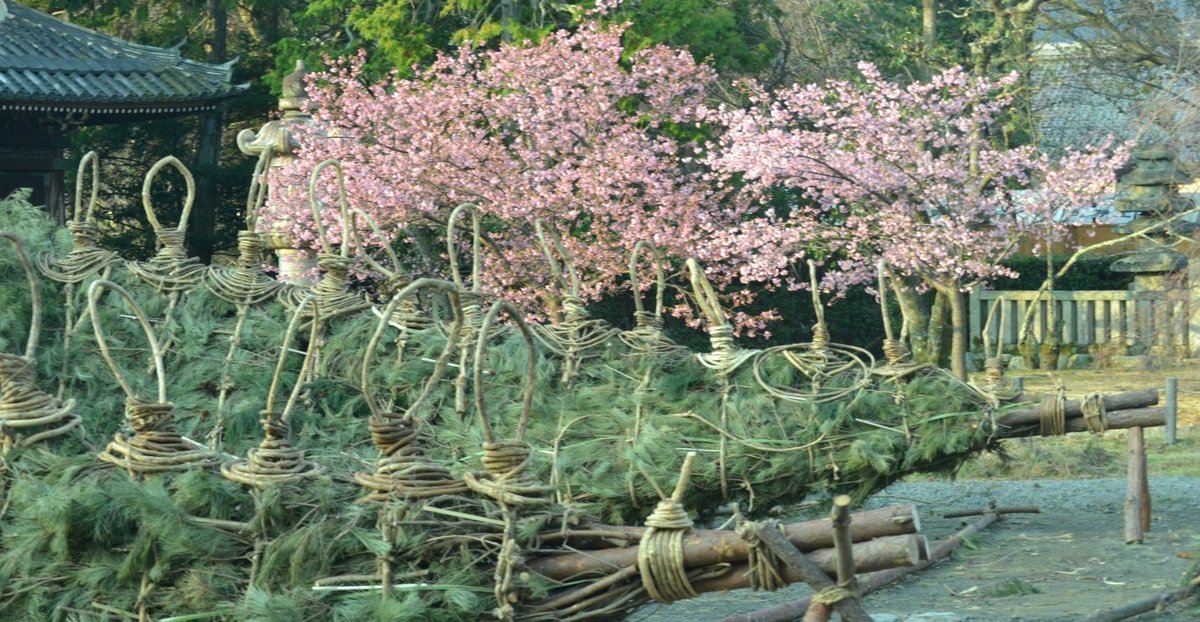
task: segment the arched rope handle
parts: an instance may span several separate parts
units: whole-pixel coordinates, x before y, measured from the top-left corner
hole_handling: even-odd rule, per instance
[[[341,213],[343,229],[339,255],[344,258],[349,257],[349,245],[350,241],[348,203],[345,186],[344,173],[341,163],[333,158],[321,162],[314,168],[310,176],[309,183],[310,206],[314,217],[314,224],[322,244],[325,253],[334,253],[327,231],[322,222],[321,210],[323,206],[317,195],[317,182],[321,173],[326,167],[333,166],[336,171],[336,177],[339,207]]]
[[[552,276],[562,290],[572,296],[579,297],[581,289],[581,282],[576,269],[562,242],[561,237],[556,228],[545,226],[543,219],[536,219],[535,224],[535,230],[545,257],[551,268]]]
[[[320,310],[317,305],[314,294],[309,292],[293,312],[286,330],[280,353],[266,400],[264,411],[274,411],[274,403],[288,354],[295,334],[302,320],[311,318],[308,347],[306,351],[299,377],[280,416],[282,421],[287,422],[292,408],[304,383],[304,379],[310,371],[315,357],[313,355],[320,333]],[[312,306],[311,314],[305,315],[304,308]]]
[[[184,178],[187,190],[185,202],[176,231],[180,233],[185,233],[195,197],[195,181],[191,172],[175,156],[167,156],[156,162],[147,173],[142,188],[142,201],[146,216],[157,235],[163,233],[163,228],[158,219],[151,198],[151,189],[154,181],[163,168],[169,165],[174,167]]]
[[[824,306],[820,296],[820,292],[815,263],[810,259],[806,261],[808,267],[812,302],[816,319],[816,323],[813,328],[812,345],[813,350],[820,350],[826,348],[830,341],[830,335],[825,321]]]
[[[630,255],[629,266],[629,276],[632,289],[634,293],[635,311],[638,315],[646,313],[640,293],[640,282],[638,270],[638,263],[644,249],[649,249],[656,277],[656,286],[655,305],[653,313],[654,317],[661,317],[664,306],[664,302],[666,283],[665,271],[663,267],[664,260],[658,248],[640,240],[635,245]]]
[[[450,300],[453,316],[453,324],[442,352],[436,361],[434,370],[425,383],[421,392],[408,408],[407,412],[415,412],[424,402],[444,375],[450,358],[457,348],[463,325],[463,319],[458,287],[447,281],[429,278],[420,278],[399,291],[393,296],[384,310],[364,354],[360,379],[362,392],[372,416],[380,418],[381,412],[371,393],[369,375],[373,362],[374,354],[380,343],[384,332],[397,306],[404,300],[414,295],[422,289],[433,289],[445,293]]]
[[[266,179],[271,165],[273,149],[264,149],[257,160],[252,175],[247,197],[245,217],[246,230],[253,233],[256,229],[259,214],[268,196],[268,184]]]
[[[455,284],[464,291],[480,293],[481,245],[482,236],[479,209],[474,203],[463,203],[456,207],[449,215],[446,236],[446,242],[451,274]],[[465,285],[458,263],[456,244],[457,232],[456,221],[463,212],[470,214],[472,222],[472,260],[471,283],[469,290]]]
[[[105,289],[115,292],[127,301],[146,335],[153,356],[158,388],[157,403],[167,403],[166,386],[162,352],[156,335],[143,311],[126,289],[111,281],[99,278],[88,287],[88,308],[93,328],[102,356],[114,374],[116,379],[124,390],[128,398],[136,399],[134,392],[110,353],[103,331],[97,307],[99,298]]]
[[[475,349],[474,384],[476,404],[486,441],[491,444],[496,442],[487,413],[484,396],[483,370],[485,358],[486,346],[492,324],[496,321],[501,311],[505,311],[517,325],[526,343],[527,353],[527,368],[521,414],[515,440],[523,443],[531,411],[535,385],[537,356],[532,332],[525,322],[521,311],[508,301],[498,299],[490,308],[482,323]]]
[[[350,224],[350,230],[354,238],[354,245],[358,248],[365,263],[372,269],[383,274],[390,280],[395,279],[401,272],[402,268],[401,261],[389,244],[380,245],[394,267],[389,269],[378,262],[363,250],[366,246],[358,232],[357,224],[360,219],[382,240],[386,240],[387,236],[375,220],[365,211],[358,207],[351,207],[349,212]]]
[[[42,306],[39,283],[30,257],[25,249],[23,244],[15,235],[5,232],[0,232],[0,238],[6,239],[12,244],[14,252],[25,271],[30,288],[31,296],[31,314],[30,327],[24,357],[32,359],[35,355],[40,333]]]
[[[78,223],[93,220],[94,209],[98,199],[99,185],[99,163],[98,156],[95,151],[90,151],[81,158],[78,166],[75,184],[74,211],[73,222]],[[82,193],[86,167],[91,163],[91,191],[86,214],[82,210]]]

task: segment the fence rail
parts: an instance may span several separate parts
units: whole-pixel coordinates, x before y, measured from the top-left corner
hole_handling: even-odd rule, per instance
[[[1014,345],[1020,340],[1020,327],[1031,306],[1035,306],[1029,331],[1036,342],[1042,342],[1049,332],[1050,309],[1053,304],[1062,325],[1062,344],[1085,346],[1097,344],[1119,343],[1128,346],[1171,346],[1187,348],[1189,326],[1186,303],[1158,292],[1134,292],[1126,290],[1090,291],[996,291],[977,288],[970,294],[968,310],[972,343],[979,343],[990,311],[996,300],[1002,300],[990,327],[989,341],[994,347],[998,340],[1006,346]]]

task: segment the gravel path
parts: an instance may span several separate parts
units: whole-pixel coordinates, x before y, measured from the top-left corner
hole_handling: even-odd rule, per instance
[[[1200,559],[1200,477],[1157,477],[1151,479],[1153,527],[1142,545],[1124,545],[1122,512],[1125,484],[1124,479],[924,482],[896,484],[873,497],[866,507],[912,502],[917,505],[923,519],[923,532],[934,542],[966,525],[965,519],[942,519],[943,511],[984,507],[991,501],[1000,506],[1038,505],[1041,514],[1007,516],[977,537],[950,560],[867,596],[863,604],[878,620],[960,622],[1001,620],[1018,622],[1070,620],[1176,588],[1184,575]],[[736,592],[713,594],[668,606],[650,605],[629,619],[659,622],[701,622],[752,611],[800,598],[810,593],[806,586],[794,586],[774,593]],[[1177,605],[1162,613],[1141,615],[1135,620],[1200,621],[1199,604]]]

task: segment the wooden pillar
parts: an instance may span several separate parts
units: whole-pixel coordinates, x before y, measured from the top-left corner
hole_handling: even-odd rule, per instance
[[[1150,529],[1150,511],[1151,507],[1143,428],[1134,427],[1127,430],[1128,450],[1127,490],[1124,507],[1124,528],[1126,544],[1141,543],[1144,539],[1144,533]]]

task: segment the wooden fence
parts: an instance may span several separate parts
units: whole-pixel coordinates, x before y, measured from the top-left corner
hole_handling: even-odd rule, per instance
[[[1031,305],[1036,305],[1029,330],[1036,341],[1041,342],[1047,334],[1050,304],[1057,306],[1058,317],[1062,322],[1062,344],[1084,346],[1115,343],[1131,346],[1187,348],[1189,325],[1186,303],[1160,292],[1104,291],[1057,291],[1040,293],[1036,291],[996,291],[977,288],[969,296],[969,329],[973,345],[981,343],[988,314],[996,300],[1002,300],[990,327],[990,342],[994,348],[998,338],[1006,346],[1018,343],[1020,327]]]

